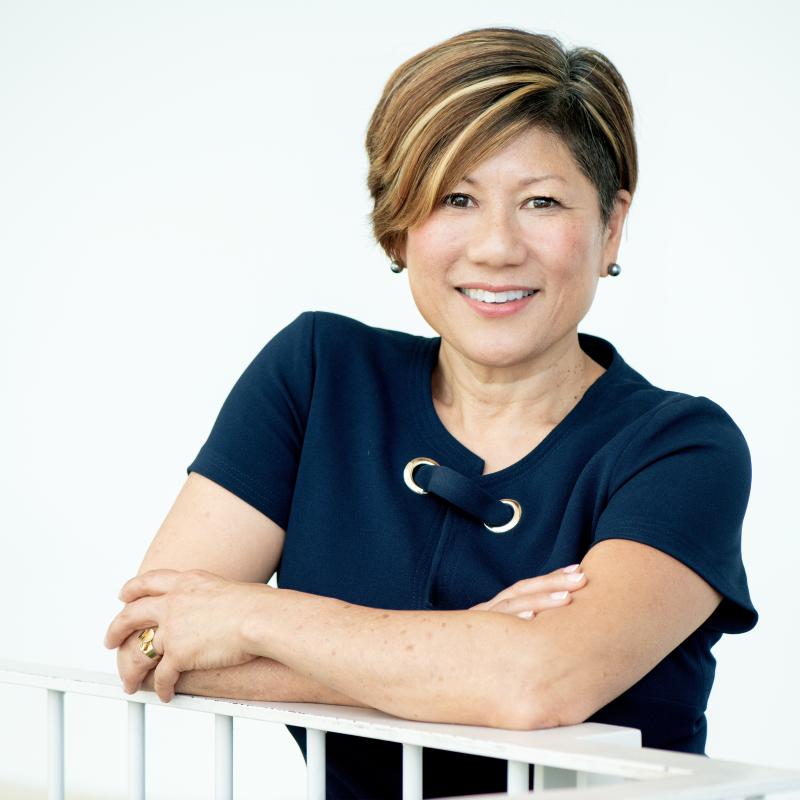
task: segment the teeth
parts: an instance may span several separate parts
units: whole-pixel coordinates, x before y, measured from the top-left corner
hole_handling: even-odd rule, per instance
[[[513,300],[519,300],[534,293],[536,290],[517,290],[494,293],[486,290],[478,289],[468,289],[458,288],[462,293],[473,299],[488,303],[504,303]]]

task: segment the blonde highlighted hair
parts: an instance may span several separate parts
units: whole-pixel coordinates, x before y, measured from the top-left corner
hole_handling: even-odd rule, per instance
[[[478,163],[499,150],[516,135],[533,126],[550,131],[565,141],[583,174],[597,187],[601,223],[607,225],[618,189],[635,192],[638,168],[632,104],[626,84],[610,60],[594,49],[582,47],[566,50],[557,38],[509,27],[493,27],[468,31],[441,42],[408,59],[392,73],[370,120],[365,141],[369,160],[368,187],[375,205],[370,215],[374,236],[390,258],[403,264],[398,251],[408,229],[423,221],[434,209],[442,196]]]

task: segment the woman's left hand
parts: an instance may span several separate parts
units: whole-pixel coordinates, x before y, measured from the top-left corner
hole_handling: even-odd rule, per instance
[[[156,629],[153,646],[161,656],[154,673],[154,688],[162,702],[169,702],[174,695],[175,686],[182,671],[219,668],[245,663],[258,657],[245,649],[241,631],[243,622],[251,613],[257,613],[265,591],[274,591],[266,585],[228,580],[204,570],[182,571],[159,569],[146,572],[129,580],[123,587],[119,596],[127,605],[112,621],[106,633],[104,644],[109,650],[118,647],[135,631],[152,627]]]
[[[542,612],[569,604],[572,599],[572,594],[585,587],[587,582],[585,574],[581,572],[579,563],[555,570],[550,573],[519,581],[499,593],[489,600],[470,607],[470,610],[484,610],[516,615],[525,619],[530,619]]]

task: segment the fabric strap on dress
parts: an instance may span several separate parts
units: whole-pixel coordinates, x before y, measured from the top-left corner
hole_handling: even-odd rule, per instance
[[[442,498],[489,526],[503,526],[510,522],[515,513],[508,504],[488,494],[473,480],[453,469],[446,466],[433,466],[429,464],[421,464],[414,469],[414,480],[421,488]]]

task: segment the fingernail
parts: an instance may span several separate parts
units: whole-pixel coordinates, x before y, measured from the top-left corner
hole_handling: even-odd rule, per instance
[[[561,600],[566,598],[569,593],[565,589],[564,591],[554,592],[550,593],[550,598],[557,600]]]
[[[527,619],[531,619],[533,615],[533,611],[531,610],[526,610],[528,611],[523,611],[518,613],[517,616],[521,618]]]
[[[567,580],[570,582],[577,583],[581,581],[584,576],[584,572],[577,572],[579,573],[574,573],[567,576]]]
[[[569,566],[568,566],[563,569],[563,572],[568,573],[574,572],[575,570],[579,568],[580,564],[573,564]]]

